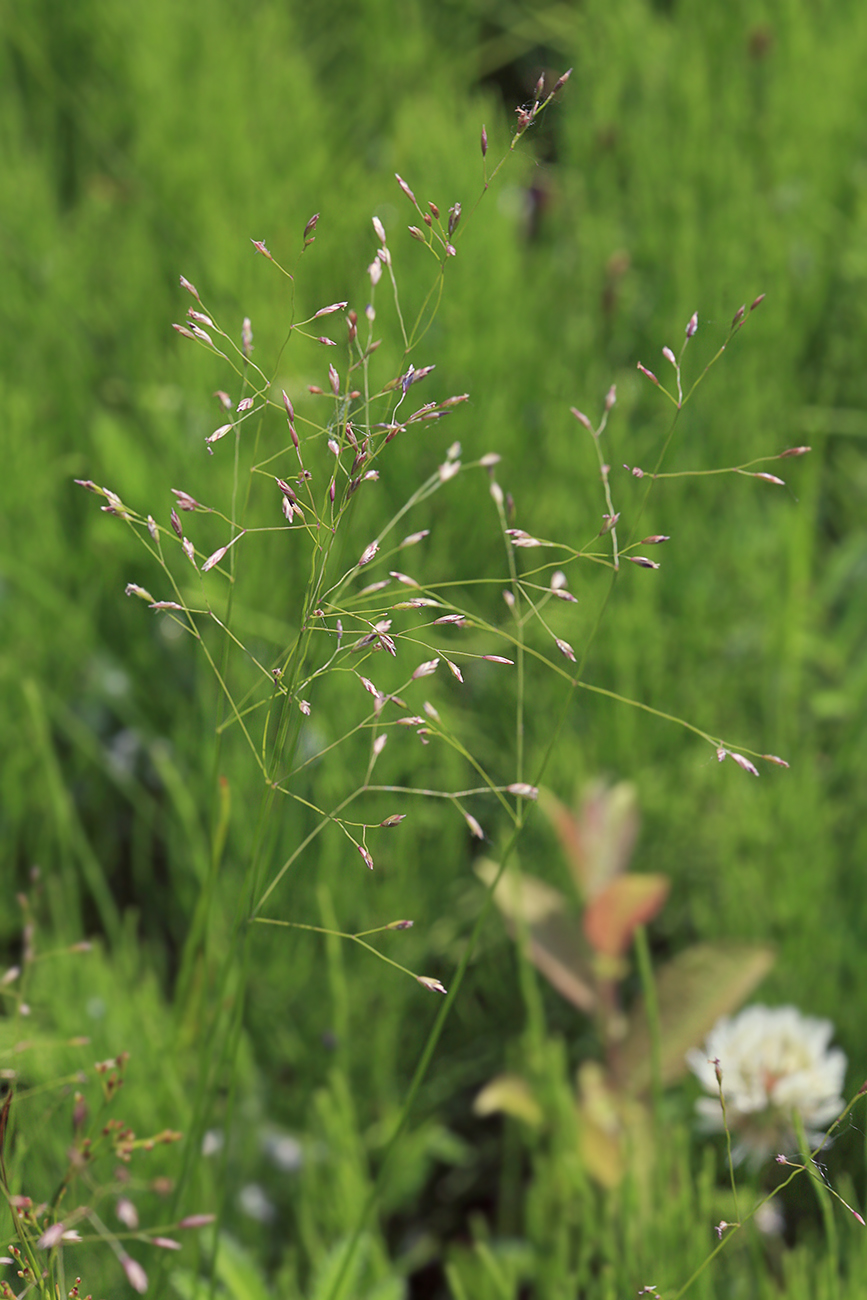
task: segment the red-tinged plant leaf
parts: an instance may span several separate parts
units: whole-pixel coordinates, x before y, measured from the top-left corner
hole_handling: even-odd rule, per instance
[[[568,902],[561,893],[533,876],[508,872],[503,876],[494,893],[494,901],[503,915],[512,938],[519,938],[525,931],[529,939],[529,955],[535,966],[567,1000],[589,1015],[596,1008],[596,997],[591,956],[578,919],[568,916]],[[497,864],[483,858],[474,869],[487,886],[492,883],[498,871]]]
[[[736,1010],[765,976],[774,961],[773,949],[752,945],[704,942],[687,949],[656,972],[656,994],[659,1011],[661,1048],[660,1066],[662,1084],[670,1085],[687,1072],[685,1054],[688,1049],[700,1045],[719,1018]],[[623,1086],[635,1093],[646,1091],[651,1085],[651,1042],[643,999],[639,999],[630,1014],[628,1030],[618,1056],[618,1074]]]
[[[543,1112],[528,1083],[518,1075],[504,1074],[492,1079],[475,1098],[473,1109],[476,1115],[483,1117],[496,1113],[503,1113],[520,1120],[534,1127],[540,1126],[543,1120]]]
[[[629,950],[636,928],[653,918],[663,906],[670,887],[669,878],[660,874],[630,874],[620,876],[589,902],[583,916],[584,933],[595,952],[611,957],[621,957]]]
[[[540,806],[554,828],[569,864],[570,870],[583,896],[583,867],[584,861],[582,836],[578,817],[555,797],[549,790],[541,788],[539,798]]]
[[[610,787],[603,782],[594,782],[583,793],[580,811],[576,814],[567,809],[550,794],[546,794],[543,806],[558,835],[578,890],[584,899],[591,899],[625,870],[633,851],[639,824],[635,787],[626,781]]]

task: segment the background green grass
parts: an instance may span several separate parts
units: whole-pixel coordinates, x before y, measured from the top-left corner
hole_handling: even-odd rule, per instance
[[[258,360],[273,358],[285,332],[287,292],[250,237],[289,260],[313,211],[321,220],[296,280],[302,310],[344,298],[364,307],[374,211],[387,225],[405,304],[419,304],[430,278],[426,255],[403,231],[413,214],[391,176],[399,170],[422,200],[464,204],[463,230],[438,317],[415,361],[437,363],[424,399],[468,391],[472,402],[419,436],[396,441],[378,490],[385,518],[460,438],[468,458],[496,449],[519,526],[546,536],[589,537],[603,510],[592,445],[568,412],[574,403],[595,418],[610,382],[619,386],[609,439],[616,508],[634,513],[643,487],[619,466],[651,464],[667,430],[667,408],[635,362],[668,376],[660,351],[699,313],[690,366],[716,351],[740,302],[768,297],[682,417],[668,468],[714,468],[809,441],[811,456],[783,463],[784,490],[744,478],[669,481],[654,491],[642,528],[672,534],[659,573],[625,572],[587,662],[587,678],[793,764],[752,781],[678,729],[585,695],[575,700],[547,781],[563,799],[600,773],[637,782],[644,821],[635,864],[672,876],[671,900],[650,935],[658,957],[701,937],[772,940],[779,956],[761,996],[833,1018],[850,1061],[850,1093],[867,1073],[858,988],[867,913],[864,854],[865,314],[867,267],[867,11],[855,3],[514,5],[390,3],[302,5],[85,1],[72,6],[7,2],[2,10],[0,226],[3,449],[0,508],[3,877],[2,944],[15,960],[22,920],[13,900],[33,862],[42,866],[47,929],[58,942],[102,934],[106,945],[70,983],[42,985],[33,1002],[49,1033],[103,1035],[98,1055],[133,1050],[126,1104],[137,1123],[184,1128],[192,1108],[206,988],[176,985],[198,897],[209,872],[216,690],[204,664],[122,589],[156,580],[124,529],[70,483],[90,477],[165,522],[174,486],[210,501],[228,490],[229,457],[205,458],[202,438],[222,421],[211,392],[227,382],[223,369],[170,331],[189,303],[176,284],[183,272],[226,323],[252,317]],[[236,1124],[225,1175],[232,1190],[258,1181],[279,1209],[273,1224],[255,1224],[231,1200],[230,1225],[265,1270],[282,1270],[273,1294],[309,1293],[357,1210],[437,1008],[410,983],[353,949],[264,928],[252,946]],[[470,1109],[477,1088],[519,1053],[526,1016],[515,952],[494,918],[451,1019],[384,1198],[357,1288],[411,1274],[413,1295],[452,1293],[510,1295],[546,1256],[545,1234],[583,1177]],[[407,915],[416,926],[388,951],[448,983],[482,900],[462,819],[421,801],[366,872],[341,837],[325,834],[274,895],[282,916],[352,930]],[[661,1210],[652,1240],[618,1254],[618,1232],[586,1185],[579,1201],[597,1243],[573,1274],[590,1295],[649,1280],[682,1281],[707,1247],[714,1181],[707,1170],[701,1196]],[[460,576],[501,571],[501,545],[482,480],[467,479],[422,509],[409,527],[431,527],[425,572]],[[823,1295],[822,1252],[807,1191],[790,1209],[794,1250],[775,1261],[759,1243],[711,1273],[706,1294],[765,1294],[774,1277]],[[248,850],[258,778],[232,741],[219,754],[232,794],[231,828],[209,919],[212,953],[227,939]],[[238,626],[259,645],[288,627],[306,575],[266,550],[238,584]],[[464,697],[440,682],[434,697],[495,769],[513,724],[501,678],[476,677]],[[540,70],[570,67],[572,81],[479,207],[481,122],[497,158]],[[568,1069],[588,1048],[588,1026],[548,990],[541,990],[551,1041],[552,1107],[567,1107]],[[306,384],[326,382],[324,354],[310,345],[286,353],[277,379],[307,417]],[[469,1241],[483,1231],[532,1242],[498,1290]],[[563,693],[541,674],[531,678],[528,753],[539,754]],[[590,630],[602,590],[592,571],[557,628],[578,647]],[[552,836],[531,825],[521,862],[557,884],[566,878]],[[305,791],[323,803],[347,786],[357,756],[337,752]],[[859,1114],[829,1160],[864,1195]],[[301,1172],[280,1172],[266,1155],[274,1133],[299,1135],[306,1155]],[[383,283],[377,303],[386,361],[398,365],[395,324]],[[296,812],[280,812],[274,858],[310,828]],[[690,1102],[673,1100],[672,1162],[702,1159],[679,1145]],[[857,1279],[862,1244],[841,1227],[846,1266]],[[539,1295],[569,1294],[563,1269],[535,1283]],[[401,776],[425,782],[433,759],[420,750]],[[65,1145],[60,1133],[37,1136],[47,1165]],[[461,764],[447,759],[442,785],[466,780]],[[352,535],[363,546],[376,529],[360,518]]]

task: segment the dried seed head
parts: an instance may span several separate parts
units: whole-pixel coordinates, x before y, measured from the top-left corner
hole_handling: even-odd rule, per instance
[[[136,1208],[132,1201],[125,1197],[122,1197],[116,1202],[115,1213],[122,1224],[132,1231],[138,1230],[139,1222],[139,1216]]]
[[[148,1279],[145,1271],[139,1263],[123,1252],[119,1258],[130,1284],[137,1293],[143,1294],[148,1290]]]
[[[594,433],[593,428],[591,423],[587,416],[576,407],[571,407],[570,410],[573,415],[589,432]]]
[[[412,679],[414,680],[431,675],[436,671],[439,661],[438,657],[431,660],[423,662],[416,668],[412,674]]]
[[[486,129],[483,123],[481,131],[481,150],[483,158],[486,156],[488,148],[488,139]]]
[[[223,559],[229,548],[228,545],[220,548],[207,557],[201,568],[201,572],[205,573],[209,571]]]
[[[454,663],[444,656],[445,661],[453,676],[461,683],[463,683],[464,679],[459,667]]]
[[[430,991],[435,991],[443,994],[447,994],[447,990],[440,981],[434,978],[425,976],[415,976],[417,982]]]
[[[193,512],[200,509],[206,509],[190,495],[182,490],[172,489],[172,493],[177,497],[177,504],[182,511]]]
[[[401,189],[414,205],[418,207],[415,195],[408,185],[397,172],[395,173],[395,177]]]
[[[425,529],[409,535],[403,539],[399,546],[399,549],[419,543],[429,535],[430,529]]]
[[[62,1240],[65,1230],[65,1226],[63,1222],[59,1221],[46,1229],[38,1239],[36,1244],[39,1249],[46,1250],[51,1249],[55,1246]]]
[[[471,814],[464,812],[463,815],[472,835],[476,838],[483,840],[485,837],[484,832],[478,821]]]
[[[314,315],[314,319],[344,309],[348,306],[348,301],[341,301],[329,305],[318,310]]]
[[[257,240],[251,240],[256,250],[270,260],[275,260],[263,241]]]
[[[242,349],[244,355],[248,360],[253,348],[253,337],[251,321],[249,317],[244,317],[242,324]]]
[[[404,585],[415,588],[418,588],[420,585],[417,581],[408,575],[398,571],[390,571],[390,577],[394,578]]]
[[[655,374],[639,362],[637,365],[638,370],[651,380],[655,384],[659,387],[659,381]]]
[[[692,338],[696,333],[698,326],[698,316],[697,312],[694,312],[685,329],[686,338]]]
[[[213,1214],[194,1214],[185,1217],[178,1223],[177,1227],[182,1230],[198,1228],[208,1226],[214,1222],[216,1216]],[[318,218],[313,218],[314,221]]]

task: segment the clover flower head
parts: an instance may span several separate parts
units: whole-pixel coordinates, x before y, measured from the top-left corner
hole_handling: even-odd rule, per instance
[[[726,1120],[733,1140],[732,1153],[736,1162],[748,1159],[759,1165],[772,1151],[798,1150],[792,1116],[799,1115],[811,1147],[819,1144],[825,1129],[845,1107],[842,1091],[847,1061],[841,1049],[828,1049],[834,1026],[828,1020],[806,1017],[793,1006],[771,1008],[755,1004],[733,1017],[721,1017],[709,1034],[704,1050],[690,1049],[685,1060],[711,1097],[700,1098],[696,1106],[706,1132],[721,1131],[725,1128],[716,1071],[721,1071]]]

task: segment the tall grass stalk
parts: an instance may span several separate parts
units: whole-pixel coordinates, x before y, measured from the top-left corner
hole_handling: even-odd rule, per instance
[[[204,856],[200,894],[182,954],[178,984],[177,1033],[193,1018],[199,1040],[197,1080],[187,1143],[173,1199],[175,1215],[188,1197],[206,1128],[213,1122],[217,1094],[226,1094],[222,1124],[232,1130],[238,1099],[238,1061],[254,943],[261,925],[309,932],[361,945],[429,990],[446,995],[430,1028],[367,1194],[330,1281],[329,1300],[343,1296],[380,1200],[383,1185],[483,931],[497,885],[513,858],[543,780],[550,770],[577,691],[592,693],[684,728],[749,774],[758,775],[754,759],[787,766],[782,759],[731,743],[686,719],[585,678],[584,667],[616,588],[628,571],[660,568],[643,552],[670,540],[658,534],[639,539],[641,520],[656,481],[689,473],[747,475],[777,486],[783,481],[762,467],[809,449],[800,447],[721,469],[666,472],[663,467],[683,409],[761,303],[736,311],[723,343],[694,379],[685,382],[682,369],[698,325],[697,314],[688,321],[679,353],[664,352],[675,371],[671,389],[642,365],[638,368],[675,408],[651,471],[631,468],[646,486],[629,528],[620,525],[605,432],[617,399],[612,385],[596,425],[576,407],[572,413],[595,447],[604,507],[602,526],[580,545],[539,537],[511,525],[509,501],[496,477],[499,456],[493,452],[463,464],[460,443],[383,524],[359,523],[356,508],[388,466],[389,443],[435,425],[465,402],[467,394],[432,400],[411,411],[416,384],[431,381],[432,365],[411,362],[438,311],[448,265],[502,162],[484,177],[480,199],[466,216],[456,202],[445,217],[433,203],[423,208],[406,181],[396,178],[418,221],[409,231],[436,261],[431,287],[414,314],[402,303],[395,261],[382,222],[373,220],[379,246],[368,268],[372,304],[360,314],[341,300],[298,322],[294,315],[294,276],[260,240],[254,246],[288,282],[291,319],[271,370],[254,362],[252,325],[245,318],[239,343],[189,281],[180,283],[195,301],[178,333],[226,363],[238,388],[233,398],[221,393],[225,422],[206,439],[208,452],[232,455],[231,499],[226,512],[178,490],[169,528],[127,503],[115,491],[83,481],[142,543],[169,592],[155,597],[147,586],[131,582],[126,591],[175,623],[199,648],[216,680],[218,696],[210,848]],[[404,814],[363,814],[388,795],[442,800],[462,816],[474,838],[487,838],[465,801],[488,797],[505,820],[496,872],[447,990],[438,977],[417,972],[371,944],[371,937],[407,927],[402,919],[355,931],[270,915],[301,857],[324,832],[338,832],[367,868],[375,867],[376,836],[394,831]],[[394,542],[401,521],[472,469],[486,477],[506,555],[506,575],[431,580],[394,570],[359,590],[354,584],[424,542],[425,528]],[[308,572],[293,638],[268,656],[233,630],[236,586],[243,581],[246,550],[276,540],[309,545]],[[423,681],[448,670],[458,683],[483,668],[492,673],[515,669],[514,748],[508,761],[498,756],[498,770],[465,743],[458,728],[428,699],[412,711]],[[219,780],[224,745],[238,738],[258,773],[260,790],[229,933],[218,940],[212,925],[231,818],[229,788]],[[372,779],[393,737],[413,731],[420,742],[448,747],[473,773],[474,785],[452,789]],[[274,395],[284,351],[301,340],[343,360],[309,396]],[[578,646],[561,636],[562,605],[575,603],[566,574],[584,563],[609,570],[608,584]],[[343,748],[358,757],[364,744],[363,779],[329,807],[307,788],[311,770]],[[552,673],[563,684],[562,700],[539,755],[526,752],[536,668]],[[396,369],[377,372],[376,288],[387,277],[397,326]],[[310,821],[311,829],[283,856],[278,811],[286,800]],[[563,78],[520,113],[509,153],[566,82]],[[334,738],[313,742],[305,720],[320,712],[328,722],[352,712]],[[211,1258],[212,1285],[230,1191],[225,1163]],[[653,983],[646,938],[640,937],[637,957],[649,1007],[653,1007]],[[509,617],[505,625],[490,616],[484,598],[503,588]],[[268,435],[276,413],[286,419],[290,439],[274,451]],[[335,319],[347,329],[346,348],[316,331]],[[661,1108],[658,1037],[653,1035],[655,1112]],[[393,614],[406,611],[427,622],[394,628]],[[529,549],[552,554],[542,562],[519,563]],[[302,252],[314,241],[317,215],[304,230]],[[182,515],[207,543],[186,536]],[[226,583],[225,598],[207,575],[212,572]],[[336,692],[333,717],[322,691]],[[513,764],[514,780],[500,776],[505,763]]]

